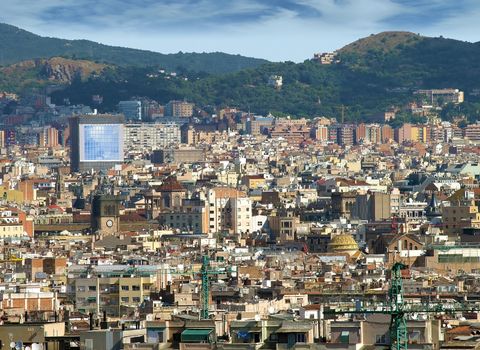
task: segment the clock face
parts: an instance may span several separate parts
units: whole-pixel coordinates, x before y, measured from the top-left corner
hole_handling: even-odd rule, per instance
[[[108,227],[112,227],[113,225],[113,221],[109,219],[109,220],[106,221],[107,228]]]

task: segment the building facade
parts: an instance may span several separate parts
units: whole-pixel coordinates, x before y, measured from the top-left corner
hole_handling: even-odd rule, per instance
[[[83,115],[74,117],[69,120],[71,136],[70,135],[71,145],[70,155],[71,161],[71,172],[80,172],[87,171],[92,169],[97,171],[104,170],[108,170],[116,164],[121,164],[124,160],[124,117],[121,115]]]

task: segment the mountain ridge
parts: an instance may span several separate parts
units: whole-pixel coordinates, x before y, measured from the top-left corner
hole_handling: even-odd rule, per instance
[[[72,58],[96,61],[97,63],[112,64],[123,66],[157,66],[173,72],[179,68],[190,71],[203,72],[211,74],[225,73],[238,70],[257,67],[268,62],[267,60],[217,52],[209,53],[186,53],[164,54],[153,51],[106,45],[84,39],[74,40],[61,39],[50,37],[43,37],[17,27],[0,22],[0,65],[7,65],[38,58],[49,58],[59,56],[67,58]]]
[[[340,117],[340,112],[345,105],[346,120],[356,121],[367,120],[393,106],[404,106],[413,99],[413,91],[420,89],[443,88],[457,88],[465,91],[467,102],[477,103],[474,92],[480,89],[480,44],[464,42],[451,39],[425,37],[406,32],[384,32],[358,40],[337,51],[339,63],[324,65],[309,59],[301,63],[285,62],[264,64],[260,66],[216,75],[203,75],[191,71],[182,72],[176,77],[158,73],[158,68],[142,66],[108,66],[97,74],[90,74],[86,78],[69,81],[63,91],[57,91],[51,96],[58,104],[68,97],[72,103],[91,104],[91,95],[100,95],[104,97],[102,106],[98,106],[100,110],[111,111],[119,101],[138,96],[144,96],[165,103],[173,99],[186,99],[200,106],[229,106],[264,114],[271,112],[296,116],[315,116],[324,115]],[[281,89],[275,89],[268,84],[271,75],[283,76],[283,85]],[[42,72],[32,70],[26,76],[44,78]],[[9,85],[15,88],[15,76]],[[468,110],[480,111],[480,105]]]

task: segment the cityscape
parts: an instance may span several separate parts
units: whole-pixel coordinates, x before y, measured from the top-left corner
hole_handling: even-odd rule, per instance
[[[151,51],[106,45],[91,41],[40,36],[14,26],[0,23],[0,350],[381,350],[457,350],[480,349],[480,53],[478,44],[393,30],[369,35],[337,49],[321,51],[313,44],[311,54],[302,62],[282,62],[218,52],[161,54]]]

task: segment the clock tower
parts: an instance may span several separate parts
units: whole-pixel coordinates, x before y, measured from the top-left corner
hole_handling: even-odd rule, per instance
[[[104,236],[116,234],[120,231],[120,214],[119,216],[120,203],[122,199],[120,196],[100,194],[98,194],[93,197],[91,214],[91,226],[94,233],[98,233]]]

